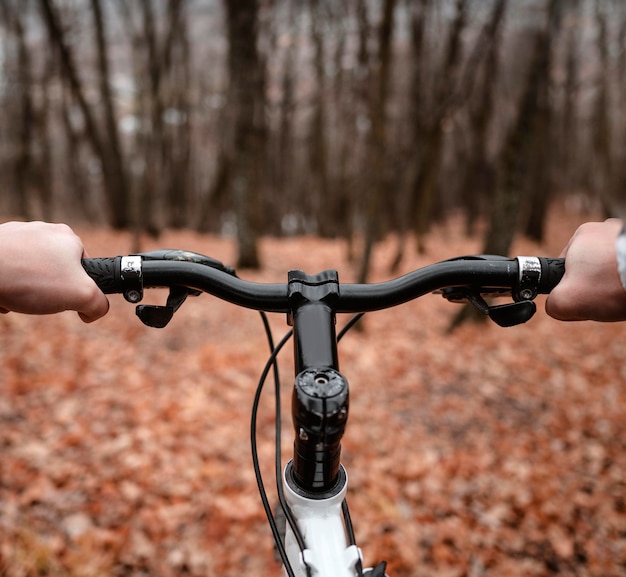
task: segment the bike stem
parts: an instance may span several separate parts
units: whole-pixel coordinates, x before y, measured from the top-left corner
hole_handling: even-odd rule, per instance
[[[304,492],[310,497],[323,498],[336,490],[339,482],[341,441],[347,421],[349,401],[348,382],[339,371],[335,323],[335,303],[340,295],[337,271],[327,271],[311,276],[299,271],[290,271],[289,276],[289,298],[291,309],[288,319],[294,330],[295,381],[292,399],[292,409],[295,432],[293,468],[288,482],[295,485],[295,490]]]

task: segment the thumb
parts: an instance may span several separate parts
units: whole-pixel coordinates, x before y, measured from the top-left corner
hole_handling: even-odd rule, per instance
[[[106,296],[96,287],[97,291],[94,293],[94,297],[87,303],[87,306],[81,308],[78,312],[79,316],[83,322],[90,323],[101,318],[106,315],[109,309],[109,302]]]

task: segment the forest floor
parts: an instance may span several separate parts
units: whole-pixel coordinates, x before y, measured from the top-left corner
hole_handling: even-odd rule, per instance
[[[560,323],[546,316],[540,297],[536,316],[524,326],[506,329],[490,324],[466,325],[448,335],[447,328],[458,308],[433,295],[395,309],[366,316],[363,331],[353,331],[340,344],[341,366],[351,384],[350,418],[342,457],[350,476],[349,502],[358,540],[368,566],[387,559],[391,577],[571,576],[622,577],[626,569],[626,324]],[[11,577],[197,576],[278,575],[271,537],[257,493],[249,450],[249,416],[256,384],[268,352],[258,315],[204,296],[186,302],[165,330],[145,328],[122,297],[113,296],[108,316],[87,326],[72,312],[43,318],[8,314],[0,317],[0,575]],[[242,271],[243,278],[282,283],[289,269],[302,268],[312,273],[335,267],[344,281],[354,278],[344,243],[306,237],[262,241],[263,272]],[[479,252],[480,241],[466,238],[455,220],[430,234],[427,254],[407,256],[401,272],[453,256]],[[228,263],[234,262],[234,247],[227,239],[173,231],[143,248],[176,247],[206,253]],[[583,216],[552,217],[547,244],[540,247],[520,240],[513,253],[556,256]],[[128,253],[130,236],[105,230],[78,229],[92,257]],[[269,390],[263,394],[259,421],[261,461],[270,487],[273,464],[273,402]],[[396,241],[392,238],[377,247],[371,280],[387,279]],[[281,360],[285,408],[289,405],[290,352]],[[282,314],[270,319],[279,336],[286,330]],[[160,303],[166,297],[160,290],[145,302]],[[290,431],[286,422],[284,440],[287,457]]]

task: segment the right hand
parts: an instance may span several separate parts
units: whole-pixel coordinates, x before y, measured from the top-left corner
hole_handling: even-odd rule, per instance
[[[619,276],[615,244],[623,225],[620,219],[610,219],[603,222],[591,222],[581,225],[572,237],[560,256],[565,258],[565,273],[563,278],[550,294],[546,302],[546,313],[559,320],[569,321],[580,320],[592,320],[605,322],[626,320],[626,293]]]

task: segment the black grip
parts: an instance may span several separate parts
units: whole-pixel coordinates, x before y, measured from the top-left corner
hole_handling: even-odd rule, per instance
[[[538,292],[542,294],[548,294],[558,285],[565,272],[565,259],[561,258],[551,258],[541,257],[539,258],[541,265],[541,277],[538,289]]]
[[[83,267],[87,273],[96,283],[103,293],[108,294],[123,293],[123,283],[121,277],[121,256],[116,257],[98,258],[86,258],[82,260]]]

